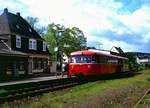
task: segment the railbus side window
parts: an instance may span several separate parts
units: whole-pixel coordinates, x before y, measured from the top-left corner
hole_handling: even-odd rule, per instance
[[[128,64],[128,60],[123,60],[123,64]]]
[[[92,63],[98,63],[98,59],[96,59],[96,56],[92,56]]]
[[[107,64],[108,62],[108,58],[104,56],[100,56],[99,60],[100,58],[100,63],[103,64]]]
[[[101,56],[99,58],[99,63],[102,64],[104,63],[104,58],[105,57]]]
[[[127,60],[125,60],[125,64],[128,64],[129,61]]]
[[[113,57],[110,57],[108,61],[108,63],[113,64],[117,64],[118,63],[118,59]]]
[[[107,62],[108,64],[112,64],[112,58],[110,57],[106,58],[108,59]]]
[[[123,60],[122,59],[118,59],[118,64],[121,64],[119,65],[123,64]]]

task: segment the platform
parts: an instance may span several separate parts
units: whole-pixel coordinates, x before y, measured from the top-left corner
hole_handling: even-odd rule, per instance
[[[0,87],[8,85],[12,85],[19,84],[27,83],[36,82],[45,81],[57,79],[67,78],[67,75],[61,76],[63,75],[58,75],[60,76],[54,76],[40,77],[30,78],[23,80],[12,81],[8,82],[4,82],[0,83]]]

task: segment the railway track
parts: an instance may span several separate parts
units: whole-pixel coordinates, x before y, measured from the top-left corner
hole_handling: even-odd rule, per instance
[[[137,102],[134,106],[133,108],[138,108],[139,105],[144,99],[149,93],[150,95],[150,87],[149,89],[145,91],[144,95],[142,95],[142,96]]]
[[[13,102],[15,100],[19,100],[27,97],[31,97],[35,96],[40,95],[43,93],[44,93],[57,90],[62,89],[73,86],[77,85],[82,84],[93,81],[101,80],[102,82],[106,80],[117,78],[127,77],[131,75],[128,75],[128,73],[121,73],[123,74],[106,75],[98,77],[90,78],[86,77],[88,78],[79,78],[75,77],[71,78],[58,79],[47,81],[46,81],[30,84],[30,86],[26,86],[27,84],[25,86],[21,84],[21,87],[15,89],[15,87],[10,87],[14,89],[12,90],[8,90],[8,92],[1,93],[0,96],[0,104],[2,104],[6,102]],[[4,88],[9,89],[10,86]]]
[[[20,99],[27,97],[31,97],[39,95],[43,93],[45,93],[51,91],[62,89],[73,86],[78,85],[80,83],[78,79],[76,78],[64,78],[66,79],[61,79],[53,81],[52,82],[48,84],[44,84],[37,86],[30,87],[14,90],[8,91],[10,92],[2,93],[0,96],[0,104],[7,102],[9,102]]]

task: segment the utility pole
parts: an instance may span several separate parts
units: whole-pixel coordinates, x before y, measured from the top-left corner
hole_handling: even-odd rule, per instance
[[[96,42],[96,43],[98,47],[98,49],[102,49],[101,46],[104,45],[100,42]]]
[[[56,25],[54,29],[55,31],[56,47],[55,49],[56,53],[56,62],[57,60],[56,69],[57,71],[61,71],[61,66],[62,68],[61,64],[62,66],[62,56],[61,52],[60,43],[61,40],[60,39],[62,35],[62,32],[64,32],[64,30],[59,30],[59,29]]]

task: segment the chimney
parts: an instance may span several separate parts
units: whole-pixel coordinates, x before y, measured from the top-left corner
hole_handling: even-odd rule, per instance
[[[8,9],[6,8],[4,8],[4,13],[8,13]]]
[[[20,12],[17,12],[16,15],[20,16]]]

